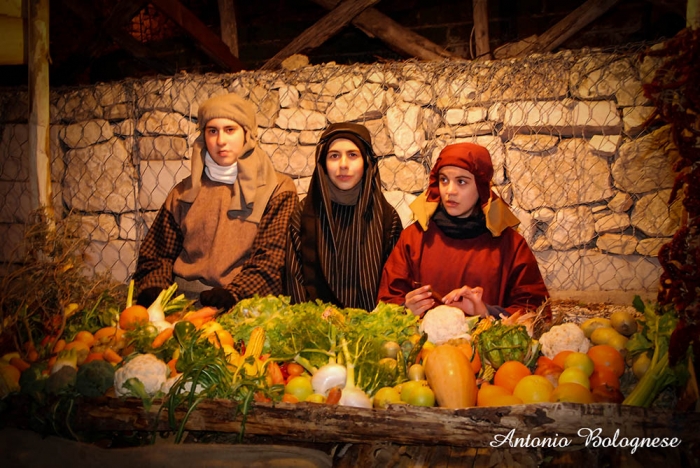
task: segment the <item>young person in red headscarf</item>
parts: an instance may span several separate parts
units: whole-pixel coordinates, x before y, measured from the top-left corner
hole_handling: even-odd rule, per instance
[[[430,173],[428,189],[411,204],[416,222],[405,229],[384,267],[377,300],[390,303],[403,304],[417,316],[438,305],[435,298],[447,304],[462,309],[467,315],[492,316],[536,309],[547,299],[548,293],[534,256],[523,237],[514,230],[519,223],[506,204],[490,189],[493,167],[488,149],[475,144],[461,143],[447,146],[443,149]]]

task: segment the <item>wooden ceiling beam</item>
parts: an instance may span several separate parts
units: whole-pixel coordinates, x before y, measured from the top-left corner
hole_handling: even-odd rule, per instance
[[[386,43],[390,48],[407,57],[413,57],[423,60],[442,60],[446,58],[457,59],[461,58],[407,28],[402,26],[374,8],[368,8],[353,19],[352,24],[357,27],[370,37],[376,37]],[[311,0],[329,11],[338,4],[340,0]]]
[[[221,38],[205,25],[196,15],[186,8],[177,0],[148,0],[152,5],[175,22],[193,38],[197,41],[197,45],[218,64],[229,72],[236,72],[244,69],[243,63],[236,57],[231,52],[228,46],[223,42]]]
[[[550,52],[580,31],[583,28],[601,16],[616,4],[620,0],[587,0],[587,1],[533,41],[526,46],[517,56],[525,56],[532,53],[543,52]]]
[[[261,68],[263,70],[269,70],[277,68],[283,60],[292,55],[307,50],[313,49],[319,46],[342,29],[349,23],[359,14],[371,6],[379,2],[381,0],[342,0],[338,5],[313,25],[307,29],[265,63]]]

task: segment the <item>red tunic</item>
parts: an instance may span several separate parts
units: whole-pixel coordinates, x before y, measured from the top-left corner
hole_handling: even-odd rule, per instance
[[[414,289],[412,281],[431,285],[438,294],[443,295],[462,286],[483,287],[483,304],[503,307],[511,314],[520,309],[534,310],[546,300],[548,293],[534,256],[523,237],[511,228],[507,228],[500,237],[495,237],[489,232],[472,239],[456,239],[446,236],[432,221],[426,232],[415,222],[403,231],[396,246],[385,264],[378,295],[378,301],[400,304],[405,303],[405,295]]]

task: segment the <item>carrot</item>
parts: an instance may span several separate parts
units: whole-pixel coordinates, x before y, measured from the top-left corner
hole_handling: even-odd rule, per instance
[[[326,404],[338,404],[341,398],[342,394],[342,390],[338,387],[335,387],[331,388],[328,395],[326,399]]]
[[[108,362],[112,363],[113,364],[117,364],[121,362],[122,361],[122,357],[120,355],[110,348],[108,348],[104,351],[103,355],[104,359]]]
[[[156,336],[151,344],[152,349],[158,348],[164,344],[168,339],[172,337],[173,333],[173,329],[174,328],[170,327],[163,330]]]
[[[26,370],[30,367],[30,364],[18,357],[12,357],[9,362],[9,364],[14,366],[15,367],[21,371],[19,372],[23,372]]]
[[[104,353],[102,352],[91,352],[93,353],[89,353],[84,362],[84,364],[95,360],[104,360]]]
[[[167,364],[170,370],[170,375],[171,377],[176,375],[177,373],[178,375],[177,367],[176,369],[177,358],[172,358]]]
[[[204,319],[213,318],[217,315],[218,309],[211,307],[205,307],[197,311],[189,312],[182,318],[186,320],[202,318]]]
[[[56,354],[64,349],[66,345],[66,343],[65,339],[59,339],[55,344],[52,350],[52,354]]]

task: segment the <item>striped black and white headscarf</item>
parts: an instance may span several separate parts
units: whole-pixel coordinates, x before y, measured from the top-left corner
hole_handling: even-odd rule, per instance
[[[330,125],[322,135],[316,150],[316,166],[312,176],[307,197],[303,203],[301,224],[302,252],[302,272],[308,297],[320,299],[340,306],[373,310],[376,304],[376,296],[388,245],[391,241],[391,228],[394,211],[382,194],[380,175],[369,132],[365,126],[352,123],[339,123]],[[331,143],[338,138],[344,138],[354,142],[361,151],[364,162],[364,175],[360,184],[361,188],[354,204],[337,203],[341,198],[327,175],[326,158]]]

